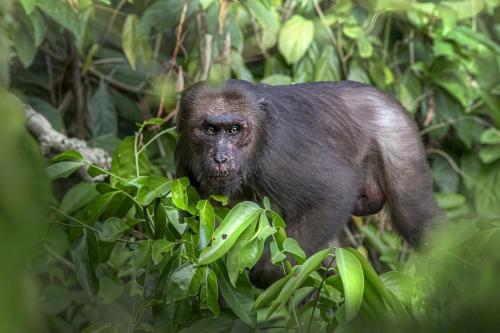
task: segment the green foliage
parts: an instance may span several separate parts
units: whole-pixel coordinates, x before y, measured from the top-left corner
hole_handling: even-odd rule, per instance
[[[48,179],[58,182],[83,168],[91,175],[105,175],[109,181],[100,184],[78,183],[51,200],[50,227],[31,269],[40,279],[46,332],[177,331],[267,331],[271,328],[294,331],[375,330],[389,323],[410,332],[409,324],[417,322],[428,332],[450,327],[468,309],[460,303],[453,307],[454,317],[441,300],[456,300],[456,293],[484,282],[484,290],[467,299],[476,305],[495,288],[488,275],[497,276],[495,261],[486,254],[499,253],[495,245],[500,213],[500,94],[499,1],[456,1],[350,0],[328,1],[219,1],[23,0],[0,2],[0,87],[9,89],[45,116],[57,130],[79,137],[114,154],[111,171],[90,164],[74,151],[56,156],[47,168]],[[174,179],[173,151],[177,140],[172,128],[179,91],[201,79],[223,80],[231,77],[270,84],[349,79],[369,83],[397,97],[421,127],[433,167],[438,202],[456,230],[450,234],[470,237],[448,240],[446,249],[429,250],[427,257],[408,260],[406,248],[377,216],[372,224],[357,218],[351,243],[356,249],[330,248],[308,257],[294,239],[287,237],[285,223],[265,199],[262,206],[248,201],[227,209],[227,197],[200,198],[187,179]],[[3,113],[5,140],[22,153],[2,150],[2,189],[17,189],[1,196],[1,222],[6,225],[1,254],[20,254],[1,258],[13,273],[1,285],[10,286],[5,298],[17,315],[1,319],[2,326],[25,322],[24,332],[32,321],[18,317],[32,318],[24,298],[11,293],[31,285],[20,278],[21,264],[31,257],[42,226],[32,218],[43,216],[47,194],[38,158],[19,133],[20,120]],[[265,290],[258,290],[249,283],[248,272],[266,252],[287,275]],[[456,255],[443,261],[459,264],[434,267],[431,257],[442,250]],[[20,109],[12,96],[0,91],[2,111]],[[482,274],[478,284],[464,267],[469,265]],[[447,279],[442,276],[453,273],[463,278]],[[475,257],[462,250],[471,249]]]

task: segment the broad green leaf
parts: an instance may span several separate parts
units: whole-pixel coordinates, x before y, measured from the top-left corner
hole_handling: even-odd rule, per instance
[[[416,282],[416,278],[397,271],[392,271],[383,274],[380,276],[381,280],[385,286],[395,294],[397,298],[407,305],[411,305],[412,297],[414,297],[416,291],[416,287],[415,282]]]
[[[82,161],[84,160],[82,156],[78,151],[70,150],[68,151],[66,151],[56,156],[52,159],[53,162],[57,162],[69,160],[78,160]]]
[[[237,283],[236,288],[232,287],[225,274],[226,270],[224,266],[220,262],[216,262],[212,267],[217,277],[218,284],[222,295],[225,301],[236,315],[245,323],[251,327],[255,327],[255,318],[251,311],[254,299],[253,288],[246,275],[241,275]]]
[[[341,278],[344,291],[345,301],[345,309],[346,319],[349,321],[353,319],[358,313],[363,298],[364,280],[363,270],[357,257],[350,252],[339,247],[335,252],[339,274]]]
[[[101,241],[108,242],[114,242],[121,238],[124,232],[130,229],[130,226],[122,219],[116,217],[112,217],[103,222],[101,231],[99,233],[99,237]]]
[[[38,7],[42,9],[45,13],[53,19],[59,24],[70,31],[79,40],[81,36],[80,27],[80,22],[77,14],[72,9],[67,1],[55,0],[45,0],[37,2]]]
[[[348,80],[355,81],[363,83],[370,84],[370,81],[368,76],[365,70],[362,66],[360,62],[357,60],[353,60],[350,64],[348,72]]]
[[[277,244],[273,239],[270,244],[270,247],[271,261],[273,264],[277,264],[281,262],[286,259],[286,255],[280,250]]]
[[[123,50],[128,60],[131,67],[135,70],[136,66],[138,49],[139,51],[141,41],[138,35],[137,28],[138,19],[137,15],[130,14],[132,15],[128,15],[123,26],[122,35],[122,44]]]
[[[335,49],[332,45],[326,45],[323,49],[315,65],[314,70],[314,81],[337,81],[341,79],[340,65],[337,53]]]
[[[500,144],[500,130],[495,128],[490,128],[486,130],[481,134],[480,140],[482,144]]]
[[[109,93],[105,83],[101,82],[98,88],[93,95],[90,101],[87,124],[93,137],[111,134],[116,136],[118,128],[118,122],[114,104],[112,97]]]
[[[35,8],[37,4],[38,0],[20,0],[20,2],[26,14],[31,14],[32,12]]]
[[[147,206],[153,202],[156,198],[160,198],[164,196],[170,192],[172,187],[172,181],[165,177],[157,176],[141,176],[130,181],[127,183],[138,188],[138,191],[136,197],[137,202],[143,206]]]
[[[366,38],[361,38],[356,42],[358,42],[357,47],[358,45],[358,50],[360,57],[364,59],[369,58],[373,55],[373,47],[369,40]]]
[[[81,210],[79,214],[80,218],[90,225],[94,225],[95,223],[103,213],[116,195],[123,195],[117,191],[111,191],[113,192],[108,192],[100,195],[96,197]]]
[[[97,265],[99,261],[98,252],[97,241],[93,232],[87,232],[84,228],[83,235],[72,250],[71,253],[77,279],[84,290],[93,295],[97,294],[99,287],[99,282],[95,273]]]
[[[151,256],[152,254],[152,259],[155,265],[159,264],[163,258],[164,254],[172,251],[176,244],[172,242],[168,241],[164,239],[158,239],[153,242]]]
[[[358,25],[345,25],[342,30],[345,35],[352,39],[354,39],[356,40],[362,37],[364,33],[362,27],[361,27]]]
[[[53,164],[49,165],[46,170],[49,178],[51,181],[58,178],[66,178],[81,167],[85,165],[85,163],[77,161],[62,161],[64,162],[60,162]]]
[[[234,244],[227,254],[226,263],[227,271],[229,279],[233,286],[235,286],[238,279],[239,275],[244,268],[240,269],[239,261],[241,256],[241,248],[248,243],[250,239],[255,235],[255,229],[257,222],[256,218],[253,223],[247,228],[243,232]],[[245,259],[241,258],[243,260]]]
[[[218,301],[218,286],[217,277],[213,271],[208,267],[202,267],[203,277],[201,285],[200,294],[200,307],[203,308],[209,309],[214,316],[216,316],[220,313],[220,309]]]
[[[37,51],[35,38],[33,30],[33,26],[29,17],[22,11],[18,11],[16,19],[16,24],[9,25],[9,32],[11,41],[16,52],[24,67],[27,68],[30,66],[33,61]]]
[[[82,182],[77,184],[70,189],[64,196],[61,202],[60,209],[68,214],[72,213],[87,205],[99,195],[95,188],[95,184]]]
[[[296,260],[297,260],[299,264],[303,263],[306,259],[306,255],[295,239],[291,238],[288,238],[284,241],[283,246],[283,250],[293,255]]]
[[[280,26],[279,18],[279,14],[277,13],[275,8],[264,5],[261,1],[245,1],[245,3],[250,12],[251,15],[255,18],[257,22],[263,29],[262,38],[263,47],[269,48],[275,45]]]
[[[47,28],[46,23],[42,16],[38,10],[35,10],[37,11],[33,11],[30,15],[30,19],[32,24],[33,29],[33,33],[36,47],[39,47],[44,40],[46,35]]]
[[[202,281],[203,275],[203,270],[191,263],[184,263],[175,270],[170,277],[167,287],[166,291],[167,303],[169,303],[187,298],[188,297],[196,295],[198,292]]]
[[[465,197],[462,195],[455,193],[437,193],[435,196],[437,202],[439,207],[445,210],[456,208],[461,206],[465,204]]]
[[[281,29],[279,37],[278,46],[280,52],[285,58],[289,64],[297,63],[305,54],[313,40],[314,32],[314,26],[313,22],[298,15],[294,15],[285,23]]]
[[[138,159],[138,165],[139,169],[137,173],[136,166],[134,144],[134,137],[130,136],[122,140],[118,145],[112,157],[112,162],[111,173],[125,179],[132,179],[137,177],[137,176],[150,174],[150,164],[147,155],[144,151],[139,154]],[[115,185],[121,180],[116,177],[111,177],[110,184]]]
[[[395,316],[405,325],[410,325],[411,320],[408,313],[403,305],[383,284],[378,275],[374,269],[367,260],[357,251],[353,249],[348,248],[343,251],[348,251],[357,258],[362,268],[364,275],[366,284],[370,284],[383,298],[387,302],[394,312]]]
[[[241,54],[233,50],[231,53],[231,69],[235,75],[237,79],[251,81],[253,81],[253,75],[245,65],[244,59],[243,58]]]
[[[265,242],[266,242],[267,238],[276,232],[276,229],[270,226],[265,211],[261,211],[260,215],[259,220],[258,228],[254,235],[241,249],[238,258],[238,264],[240,273],[244,268],[250,268],[254,267],[263,254]]]
[[[495,145],[493,146],[489,146],[485,147],[480,150],[479,156],[482,162],[486,164],[491,163],[499,159],[500,159],[500,145]]]
[[[198,248],[201,249],[205,248],[209,243],[215,228],[215,214],[212,206],[208,200],[199,201],[196,207],[200,218],[199,231],[199,239]]]
[[[184,210],[189,211],[189,200],[187,192],[187,188],[189,184],[188,178],[184,177],[183,178],[175,179],[172,184],[172,201],[177,208]]]
[[[201,251],[199,258],[199,264],[204,265],[212,262],[218,259],[228,252],[237,240],[240,235],[253,223],[260,213],[260,207],[255,203],[246,201],[238,204],[231,210],[219,227],[213,234],[211,245]]]

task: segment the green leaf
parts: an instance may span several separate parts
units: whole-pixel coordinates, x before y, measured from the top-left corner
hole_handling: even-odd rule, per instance
[[[218,301],[218,286],[217,277],[213,271],[208,267],[203,267],[203,277],[201,285],[200,294],[200,307],[202,308],[209,309],[214,316],[216,316],[220,313],[220,309]]]
[[[76,161],[65,161],[49,165],[46,170],[49,178],[51,181],[58,178],[66,178],[81,167],[85,165],[85,163]]]
[[[82,182],[77,184],[70,189],[64,196],[61,202],[60,209],[68,214],[72,213],[87,205],[99,195],[95,188],[95,184],[91,183],[86,183]]]
[[[238,204],[232,209],[214,233],[212,238],[212,242],[210,246],[202,250],[199,257],[199,264],[204,265],[212,262],[218,259],[228,252],[240,236],[255,220],[258,216],[261,210],[259,206],[252,202],[245,201]]]
[[[172,251],[176,244],[173,242],[168,241],[164,239],[158,239],[153,242],[151,256],[152,254],[152,259],[155,265],[159,264],[163,258],[164,254]]]
[[[291,273],[276,281],[259,295],[254,304],[253,309],[257,310],[265,306],[276,299],[279,294],[283,288],[287,283],[295,272],[300,266],[294,266]]]
[[[298,62],[304,55],[313,41],[314,31],[314,26],[313,22],[298,15],[294,15],[285,23],[281,29],[279,37],[278,46],[280,52],[285,58],[288,63],[291,64]]]
[[[250,326],[254,327],[255,318],[251,311],[254,298],[252,286],[246,275],[241,275],[237,283],[236,288],[232,287],[225,274],[226,269],[220,262],[216,262],[212,267],[217,277],[218,284],[222,295],[225,301],[236,315],[245,323]]]
[[[368,38],[360,38],[357,44],[358,50],[360,57],[364,59],[369,58],[373,55],[373,47]]]
[[[137,177],[135,160],[134,137],[130,136],[122,140],[118,145],[112,157],[112,162],[111,173],[125,179],[132,179]],[[150,163],[144,150],[138,157],[139,175],[146,175],[150,173]],[[112,176],[110,181],[111,185],[116,185],[120,180],[116,177]]]
[[[270,226],[265,211],[261,211],[259,219],[259,223],[258,228],[254,235],[241,249],[238,258],[238,266],[240,272],[246,268],[250,268],[254,267],[262,255],[267,238],[276,232],[276,229]]]
[[[38,0],[20,0],[20,2],[26,14],[31,14],[32,12],[35,8],[37,4]]]
[[[137,52],[140,47],[141,42],[137,30],[138,19],[137,15],[130,14],[132,15],[128,15],[123,26],[122,35],[122,47],[131,67],[135,70],[136,66],[137,58]]]
[[[124,232],[130,229],[130,226],[122,219],[116,217],[112,217],[103,222],[102,229],[99,233],[99,237],[101,241],[108,242],[114,242],[121,238]]]
[[[437,193],[435,196],[438,206],[444,210],[447,210],[459,207],[465,204],[465,200],[466,201],[464,196],[456,193]]]
[[[78,151],[70,150],[68,151],[66,151],[58,155],[53,158],[52,159],[53,162],[57,162],[69,160],[75,160],[84,161],[83,157],[82,156]]]
[[[99,282],[99,290],[98,295],[104,304],[110,304],[118,300],[123,293],[125,289],[124,284],[120,281],[116,281],[107,276],[103,276]]]
[[[265,48],[269,48],[275,45],[280,25],[279,18],[279,14],[277,13],[275,8],[264,5],[261,1],[246,1],[245,4],[249,10],[251,15],[254,17],[258,24],[262,27],[263,31],[262,36],[262,43]]]
[[[275,74],[268,76],[261,80],[261,83],[271,85],[287,85],[292,83],[292,79],[290,76],[281,74]]]
[[[337,53],[335,49],[332,45],[326,45],[323,49],[319,58],[315,64],[314,71],[314,81],[337,81],[341,79],[340,65]]]
[[[101,82],[91,99],[88,112],[88,125],[93,137],[111,134],[115,136],[117,135],[118,126],[118,122],[114,104],[112,97],[109,93],[105,83]]]
[[[130,181],[127,183],[138,188],[136,199],[142,206],[147,206],[153,202],[156,198],[160,198],[166,195],[171,192],[172,185],[172,181],[165,177],[157,176],[141,176]]]
[[[36,44],[32,23],[29,17],[22,11],[18,11],[18,14],[16,18],[16,24],[9,25],[10,40],[11,40],[14,48],[22,63],[25,68],[29,67],[33,61],[37,51]]]
[[[393,271],[382,274],[380,277],[384,285],[395,294],[397,298],[407,305],[411,305],[412,298],[416,292],[415,279],[414,277],[411,277],[401,272],[396,271]]]
[[[480,149],[479,156],[482,162],[486,164],[491,163],[499,159],[500,159],[500,145],[496,145],[492,146],[488,146],[484,148]]]
[[[72,9],[69,4],[69,2],[57,0],[44,0],[37,2],[38,7],[42,9],[45,13],[53,19],[59,24],[70,31],[79,40],[81,35],[80,28],[80,22],[78,16]]]
[[[203,276],[204,271],[193,264],[188,262],[181,265],[174,271],[170,277],[167,287],[166,291],[167,303],[171,303],[180,300],[185,299],[189,297],[197,294],[201,284]]]
[[[482,133],[480,138],[480,142],[483,144],[500,144],[500,130],[499,130],[495,128],[489,128]]]
[[[199,238],[198,249],[204,249],[209,243],[215,228],[215,214],[212,206],[208,200],[199,201],[196,207],[200,218],[199,231]]]
[[[352,39],[358,39],[362,37],[364,33],[362,27],[361,27],[358,25],[345,25],[342,30],[345,35]]]
[[[288,238],[284,241],[283,246],[283,250],[293,255],[294,257],[298,262],[299,263],[303,263],[306,259],[306,255],[295,239],[291,238]]]
[[[172,201],[177,208],[187,211],[190,211],[188,194],[187,189],[189,182],[188,178],[184,177],[183,178],[175,179],[172,184]]]
[[[291,274],[290,272],[291,277],[286,283],[281,290],[275,301],[273,301],[266,314],[267,319],[280,307],[286,304],[290,299],[296,290],[300,288],[304,284],[311,274],[321,266],[323,261],[331,252],[332,248],[328,248],[323,250],[316,253],[306,260],[302,265],[298,265],[293,268]]]
[[[94,233],[88,232],[84,228],[83,235],[75,246],[71,252],[72,259],[74,264],[77,279],[84,290],[93,295],[97,294],[99,287],[99,282],[95,273],[96,267],[99,261],[97,242]]]
[[[255,231],[255,227],[257,223],[256,218],[253,223],[243,232],[232,247],[227,254],[226,263],[227,271],[229,279],[233,286],[235,286],[238,279],[239,275],[243,269],[240,265],[239,263],[240,257],[243,261],[246,259],[241,257],[241,248],[248,243],[250,239],[254,236]]]
[[[368,76],[366,72],[359,61],[357,60],[352,60],[349,66],[348,76],[347,80],[355,81],[363,83],[370,84],[370,81]]]
[[[47,28],[46,23],[39,11],[37,10],[38,11],[34,11],[30,14],[30,18],[32,25],[33,29],[33,33],[36,47],[39,47],[44,40],[46,35],[46,32]]]
[[[403,305],[383,284],[380,278],[374,269],[367,260],[358,251],[348,248],[344,250],[349,252],[356,257],[361,265],[366,280],[365,281],[367,285],[371,285],[373,289],[377,291],[384,300],[386,302],[387,302],[394,312],[395,316],[400,320],[403,325],[410,325],[411,320],[408,313]]]
[[[360,308],[363,297],[364,283],[364,279],[363,270],[357,257],[347,250],[338,247],[335,252],[339,274],[341,278],[344,291],[345,301],[345,309],[346,319],[349,321],[353,319],[357,314]]]

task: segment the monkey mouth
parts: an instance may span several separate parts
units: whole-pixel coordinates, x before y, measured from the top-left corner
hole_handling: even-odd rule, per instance
[[[235,173],[231,172],[216,172],[218,173],[214,173],[208,176],[209,181],[219,183],[227,183],[231,181],[234,177],[235,175]]]

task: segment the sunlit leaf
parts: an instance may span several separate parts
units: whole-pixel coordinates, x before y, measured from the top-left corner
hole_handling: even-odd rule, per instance
[[[298,62],[304,55],[312,42],[314,33],[314,26],[313,22],[298,15],[294,15],[285,23],[281,29],[279,37],[278,46],[280,53],[284,56],[288,63],[292,64]]]

